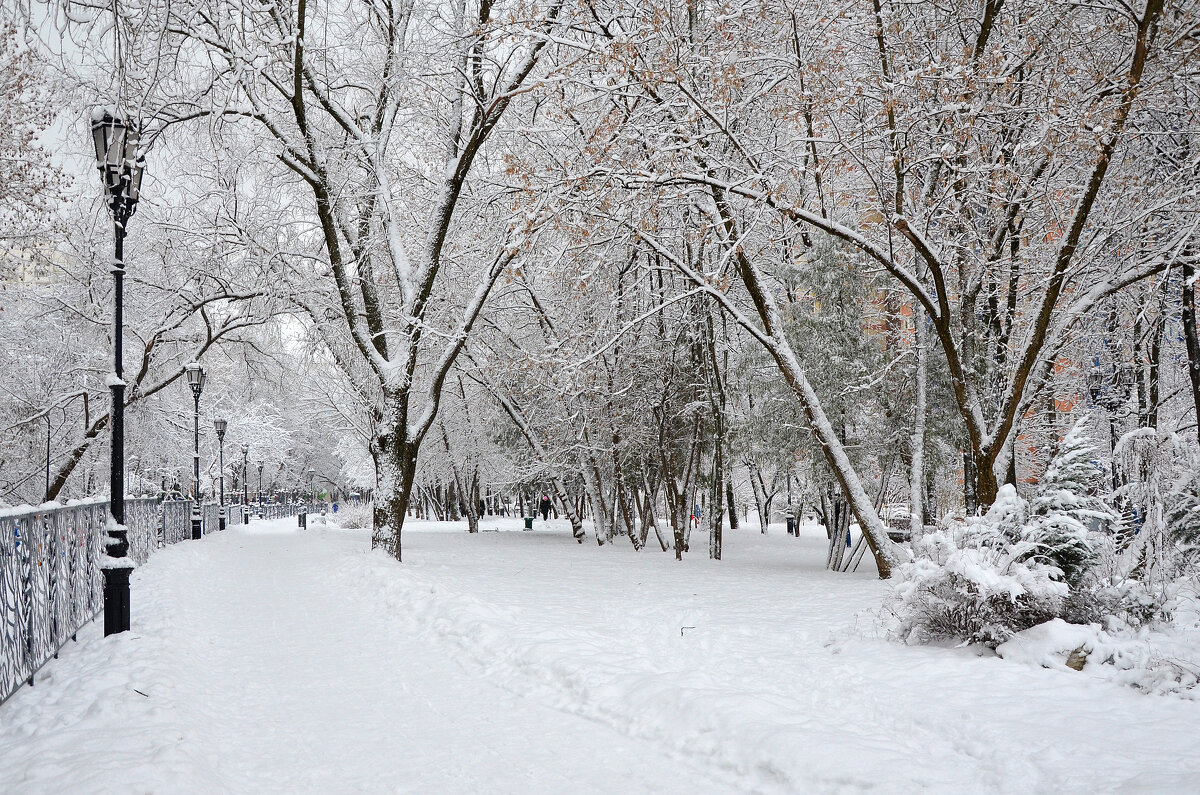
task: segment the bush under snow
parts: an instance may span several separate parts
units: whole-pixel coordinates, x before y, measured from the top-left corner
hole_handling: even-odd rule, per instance
[[[1116,511],[1094,494],[1100,472],[1079,422],[1062,443],[1035,496],[1027,503],[1010,484],[1002,487],[986,516],[943,528],[915,542],[914,559],[902,567],[891,598],[895,634],[907,642],[926,643],[940,641],[984,644],[1009,660],[1063,670],[1081,670],[1090,675],[1131,685],[1147,692],[1193,694],[1200,679],[1200,655],[1195,640],[1200,618],[1187,627],[1166,625],[1173,605],[1188,611],[1177,584],[1140,579],[1134,574],[1146,572],[1146,540],[1132,544]],[[1197,547],[1200,506],[1194,479],[1182,478],[1168,497],[1168,530],[1185,556]],[[1144,524],[1137,531],[1144,537],[1157,531]]]
[[[1043,559],[1034,543],[1021,537],[1020,529],[1024,527],[1029,505],[1009,485],[1002,487],[990,511],[981,521],[927,535],[915,545],[915,559],[902,567],[894,595],[893,609],[899,621],[897,631],[905,641],[921,643],[946,639],[985,644],[994,647],[1018,632],[1048,620],[1060,612],[1069,594],[1069,587],[1061,578],[1062,570]]]
[[[1101,560],[1113,560],[1120,520],[1115,511],[1093,494],[1101,471],[1094,458],[1094,452],[1080,420],[1067,434],[1031,502],[1024,500],[1011,485],[1002,486],[987,515],[934,533],[915,543],[914,560],[902,567],[891,606],[898,620],[897,633],[908,642],[947,640],[998,646],[1016,634],[1058,617],[1082,624],[1103,621],[1108,615],[1119,615],[1125,623],[1137,625],[1160,615],[1162,604],[1132,582],[1100,567]]]

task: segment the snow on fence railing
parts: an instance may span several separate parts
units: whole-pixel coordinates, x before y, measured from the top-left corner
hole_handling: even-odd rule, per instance
[[[215,503],[206,503],[202,506],[203,526],[203,534],[206,535],[217,532],[220,526],[219,522],[220,516],[220,504]]]
[[[158,502],[152,498],[144,499],[127,499],[125,503],[125,522],[128,532],[129,555],[138,566],[145,563],[159,543],[159,530],[161,522],[161,510]]]
[[[161,543],[165,546],[189,539],[191,534],[191,524],[192,502],[188,500],[169,500],[162,503],[162,536]]]
[[[56,503],[0,511],[0,704],[32,677],[80,628],[98,615],[103,608],[100,554],[108,516],[108,500],[100,498],[60,505]],[[126,520],[130,556],[137,565],[145,562],[156,548],[190,539],[191,500],[159,502],[151,497],[126,500]],[[205,534],[217,531],[216,512],[212,524],[205,527]]]
[[[289,517],[294,516],[302,510],[301,504],[297,503],[265,503],[258,507],[263,518],[269,520]]]
[[[102,608],[102,581],[99,566],[100,542],[108,514],[106,501],[92,500],[65,507],[44,506],[26,513],[5,512],[0,519],[0,700],[5,699],[35,673],[82,625],[93,618]]]

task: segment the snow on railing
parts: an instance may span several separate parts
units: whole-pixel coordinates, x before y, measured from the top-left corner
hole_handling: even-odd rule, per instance
[[[265,503],[260,505],[258,509],[262,518],[269,520],[289,517],[293,516],[302,511],[302,505],[298,503],[292,503]]]
[[[0,512],[0,704],[26,682],[32,683],[33,676],[76,632],[103,610],[101,562],[102,539],[108,519],[108,500],[96,499],[7,508]],[[128,530],[129,555],[136,565],[145,563],[156,548],[191,538],[191,500],[159,502],[152,497],[126,500],[126,526]],[[217,531],[216,513],[213,522],[205,527],[205,534]]]

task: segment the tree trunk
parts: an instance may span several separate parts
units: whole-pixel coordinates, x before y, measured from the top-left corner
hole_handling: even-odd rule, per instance
[[[749,475],[757,512],[760,522],[760,534],[767,534],[769,521],[774,494],[767,491],[760,467],[756,461],[746,458],[745,462]]]
[[[733,487],[732,476],[732,471],[726,475],[726,498],[729,521],[731,530],[735,530],[739,529],[739,520]]]
[[[1182,266],[1183,284],[1182,290],[1183,306],[1182,316],[1188,360],[1188,369],[1192,390],[1193,406],[1195,411],[1197,439],[1200,439],[1200,337],[1197,330],[1197,318],[1194,281],[1195,275],[1194,267],[1186,260]]]
[[[416,469],[417,449],[402,438],[398,438],[397,423],[381,424],[385,431],[376,435],[372,445],[372,454],[375,462],[377,483],[373,516],[372,546],[383,546],[398,560],[402,560],[402,529],[409,502]]]
[[[991,473],[991,467],[987,466],[980,470],[976,462],[976,458],[973,450],[966,450],[963,455],[964,502],[967,515],[972,516],[976,514],[979,506],[979,472]],[[994,502],[995,490],[994,476],[992,482],[993,491],[992,500]]]
[[[911,457],[909,491],[910,495],[910,532],[914,538],[919,537],[923,529],[923,517],[924,451],[927,407],[926,406],[927,352],[925,328],[925,313],[919,305],[914,312],[915,344],[917,358],[914,379],[915,420],[911,440]]]
[[[551,481],[557,500],[562,505],[571,525],[573,537],[581,544],[585,536],[582,524],[582,518],[563,482],[560,477],[553,477]],[[533,506],[531,501],[530,514],[531,516],[533,512]]]
[[[596,538],[598,545],[602,546],[612,538],[612,529],[608,519],[607,506],[605,502],[599,474],[596,468],[590,451],[584,449],[581,453],[581,471],[588,500],[591,505]]]
[[[643,500],[640,507],[642,523],[642,538],[644,544],[652,527],[663,552],[667,551],[668,545],[659,528],[655,513],[657,498],[657,484],[652,485],[647,465],[643,464],[642,474],[645,491]]]
[[[478,510],[479,494],[480,493],[478,471],[476,467],[472,472],[469,486],[466,490],[464,503],[466,510],[465,512],[468,525],[468,532],[473,534],[479,532],[479,520],[480,518]]]
[[[726,432],[725,419],[726,400],[721,368],[716,351],[716,337],[711,312],[706,311],[706,341],[710,368],[709,395],[714,421],[712,476],[708,510],[709,524],[709,547],[710,559],[720,560],[722,552],[723,509],[722,502],[725,495],[725,484],[724,479],[726,466],[725,457]]]
[[[709,547],[710,559],[721,560],[723,537],[722,536],[724,513],[722,502],[724,498],[724,484],[723,479],[725,466],[723,453],[724,441],[723,421],[719,416],[717,421],[719,429],[717,432],[714,447],[713,473],[708,510],[709,524]]]

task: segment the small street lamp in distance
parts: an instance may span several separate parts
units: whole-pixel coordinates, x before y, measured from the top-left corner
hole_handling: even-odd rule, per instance
[[[113,351],[113,371],[106,381],[112,392],[110,463],[110,518],[105,556],[101,563],[104,579],[104,632],[105,636],[129,630],[130,621],[129,578],[131,570],[125,521],[124,486],[124,393],[122,346],[123,316],[123,279],[125,272],[123,248],[127,224],[136,210],[145,163],[144,157],[138,153],[139,139],[137,128],[122,119],[119,113],[98,109],[92,113],[91,129],[97,164],[113,219],[114,239],[114,255],[111,267],[114,281],[114,305],[112,335]]]
[[[226,527],[224,480],[224,469],[223,446],[227,425],[227,420],[220,418],[214,419],[214,428],[218,437],[219,445],[219,519],[219,530],[223,531]]]

